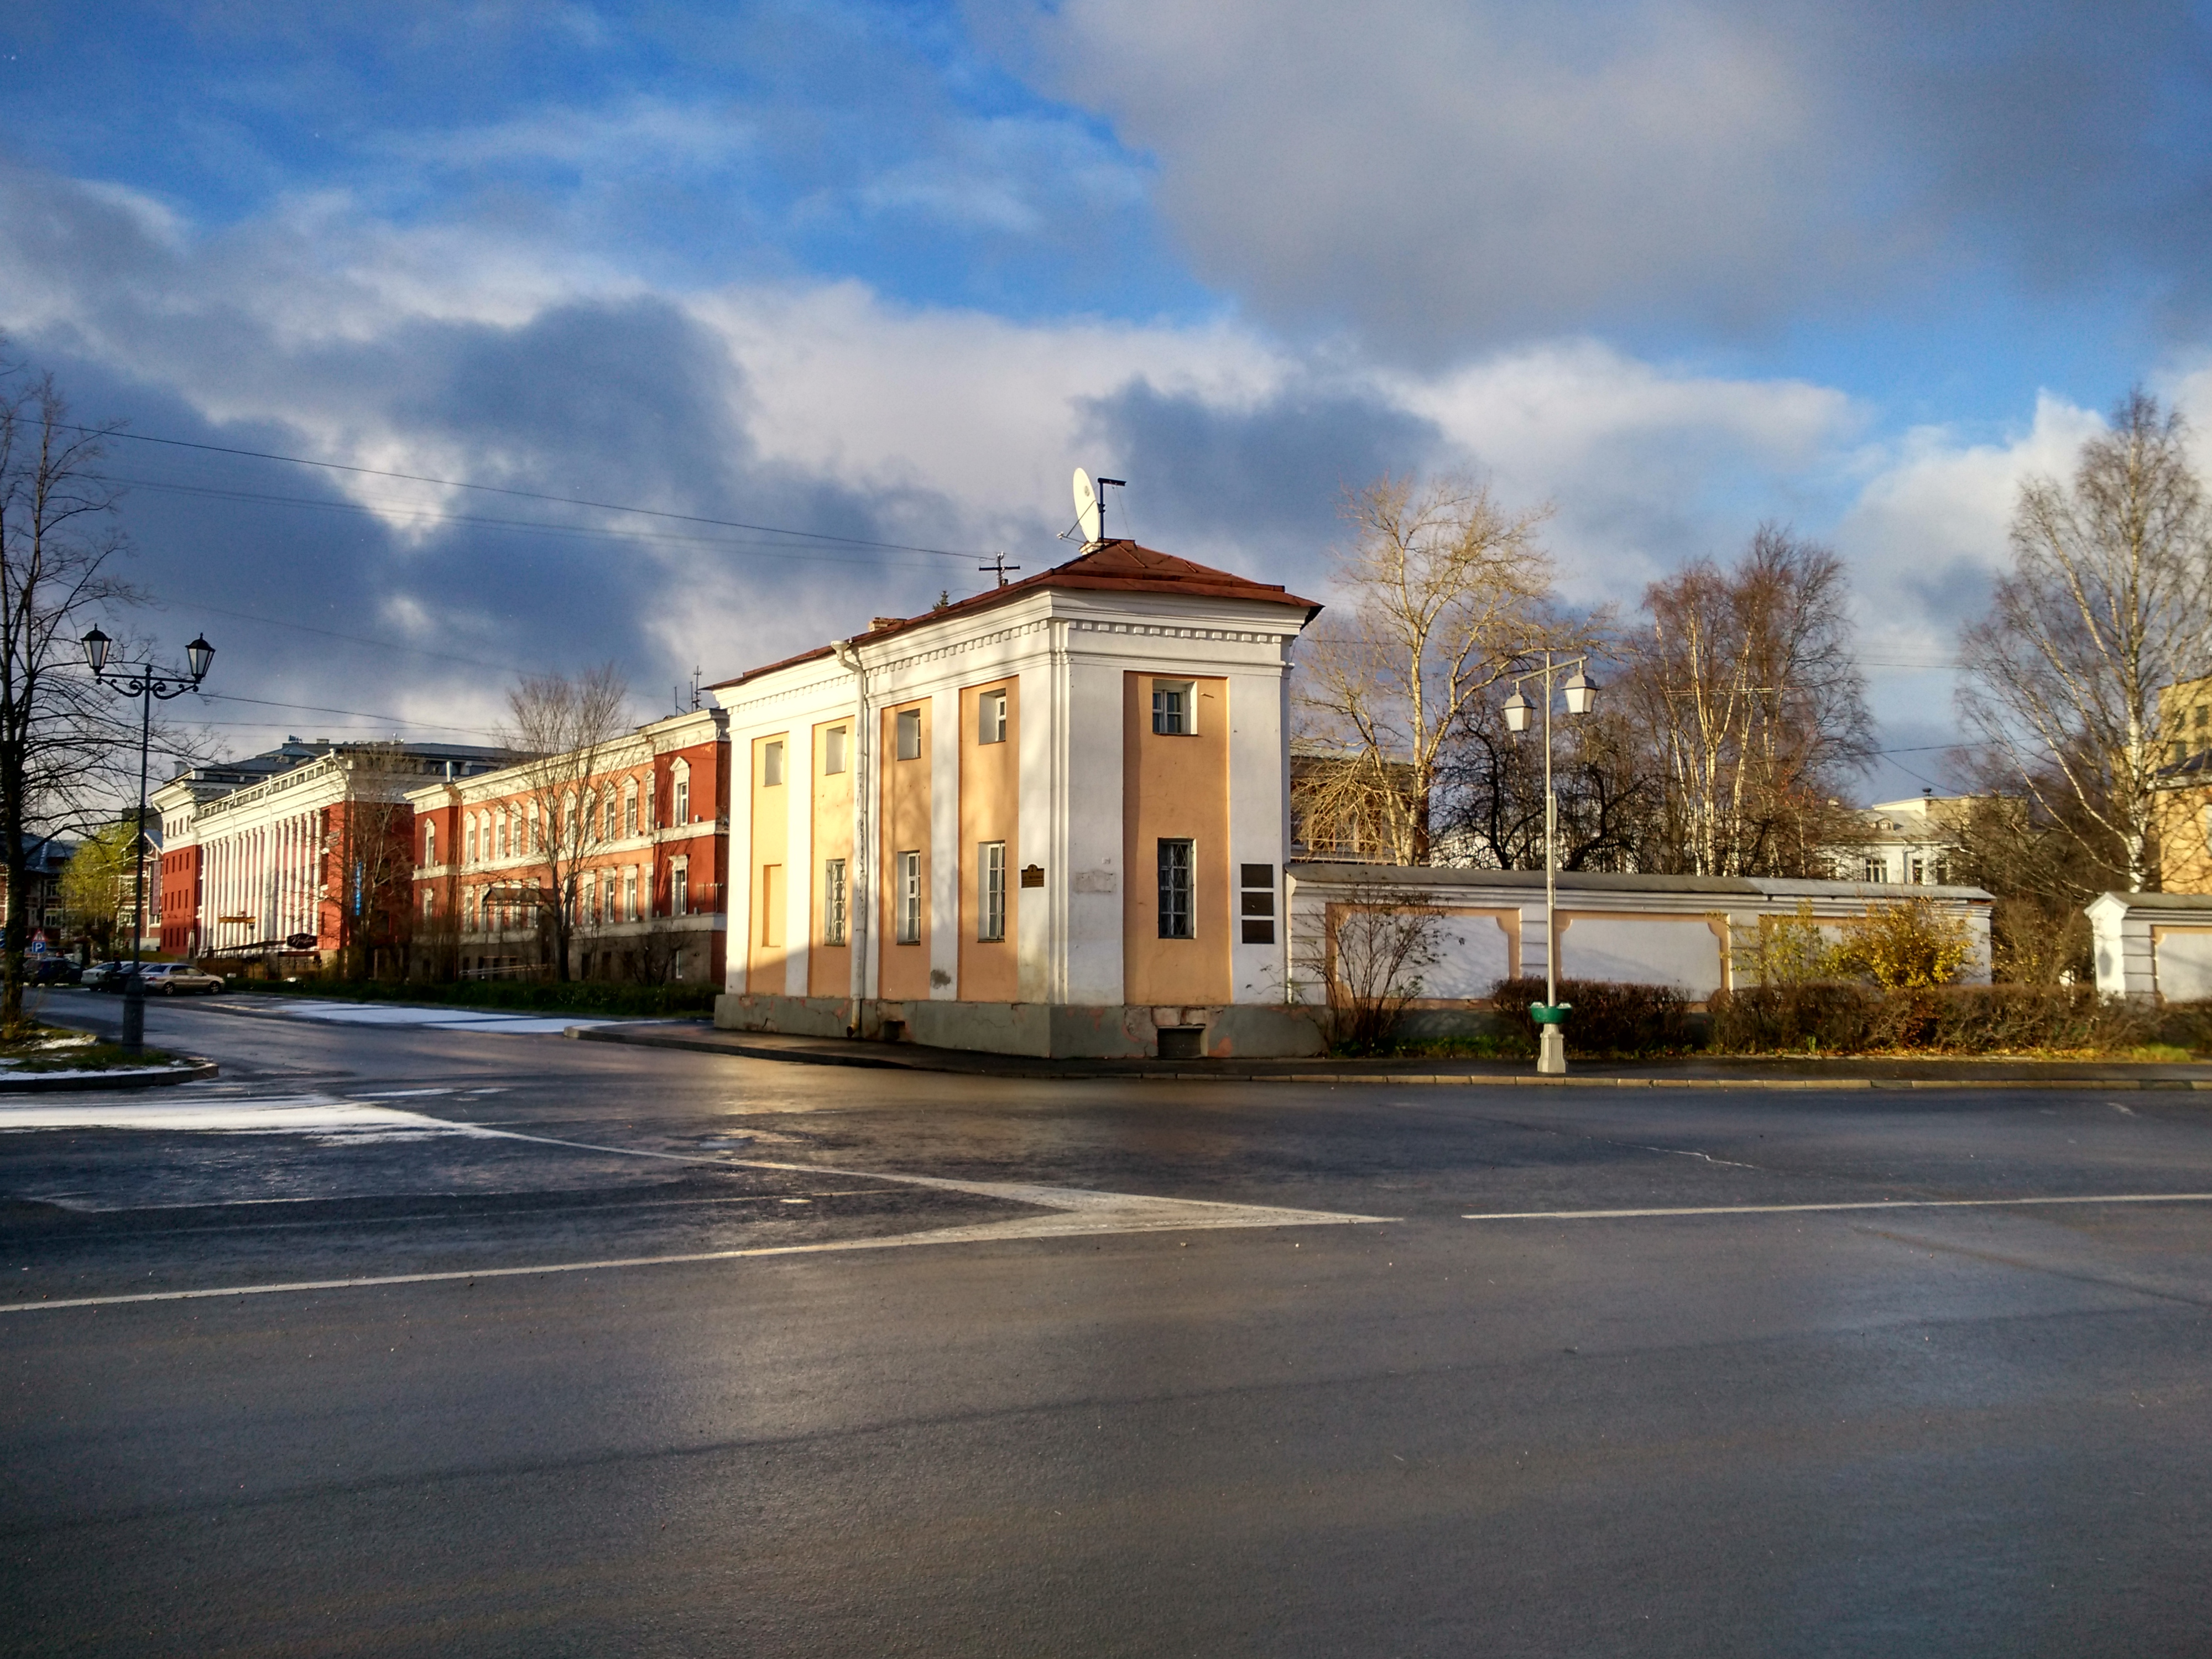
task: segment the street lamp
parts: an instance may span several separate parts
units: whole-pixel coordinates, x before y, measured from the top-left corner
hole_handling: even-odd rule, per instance
[[[1540,684],[1544,750],[1547,997],[1545,1003],[1532,1006],[1531,1013],[1540,1030],[1539,1074],[1559,1075],[1565,1073],[1563,1024],[1569,1006],[1559,1002],[1557,968],[1556,881],[1557,854],[1556,800],[1553,781],[1552,720],[1555,680],[1569,668],[1574,672],[1557,686],[1568,715],[1578,717],[1590,713],[1597,688],[1586,674],[1587,656],[1555,662],[1547,650],[1542,667],[1515,678],[1503,709],[1510,732],[1519,734],[1527,729],[1534,707],[1522,693],[1522,685],[1534,680]]]
[[[135,1054],[143,1047],[144,989],[141,973],[144,913],[145,830],[151,705],[155,699],[167,700],[197,689],[208,672],[215,651],[202,635],[186,647],[187,673],[159,668],[149,661],[114,664],[120,678],[113,683],[105,680],[112,641],[95,626],[81,641],[94,678],[119,696],[142,701],[142,729],[137,830],[131,969],[125,980],[122,1042],[125,1052]]]

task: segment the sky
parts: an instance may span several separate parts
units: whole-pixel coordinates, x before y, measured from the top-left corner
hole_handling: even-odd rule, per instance
[[[107,456],[149,608],[128,623],[173,655],[199,629],[218,646],[208,738],[240,754],[287,733],[489,741],[516,674],[616,661],[647,718],[689,701],[689,688],[984,586],[993,555],[1031,572],[1067,557],[1072,468],[1120,477],[1109,531],[1328,600],[1344,492],[1386,472],[1465,471],[1513,505],[1553,504],[1546,540],[1568,599],[1633,611],[1644,586],[1696,557],[1733,557],[1761,521],[1784,522],[1844,556],[1884,750],[1864,799],[1947,785],[1954,641],[2007,561],[2006,526],[2022,477],[2066,471],[2107,408],[2138,382],[2212,425],[2212,7],[2061,0],[1500,4],[1495,0],[1096,0],[598,5],[13,1],[0,27],[0,325],[14,357],[58,374],[80,418],[125,422]]]

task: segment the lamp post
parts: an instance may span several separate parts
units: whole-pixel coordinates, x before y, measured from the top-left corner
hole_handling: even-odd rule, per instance
[[[125,980],[122,1045],[126,1053],[136,1054],[143,1048],[144,989],[141,973],[144,913],[145,830],[151,705],[155,699],[167,700],[197,689],[210,668],[215,648],[200,635],[186,648],[188,672],[181,674],[147,662],[112,664],[108,661],[112,641],[95,626],[81,641],[94,678],[120,696],[138,698],[143,705],[133,904],[132,966]],[[105,676],[112,665],[119,677],[110,682]]]
[[[1510,732],[1517,735],[1527,729],[1533,707],[1522,692],[1522,684],[1534,680],[1541,684],[1544,767],[1547,1000],[1530,1010],[1540,1032],[1539,1074],[1560,1075],[1566,1072],[1562,1025],[1569,1006],[1558,1001],[1558,931],[1556,922],[1556,799],[1553,781],[1552,733],[1555,679],[1571,668],[1575,672],[1557,687],[1568,714],[1577,718],[1590,712],[1597,689],[1586,675],[1587,656],[1579,656],[1556,662],[1547,650],[1542,667],[1515,678],[1504,711]]]

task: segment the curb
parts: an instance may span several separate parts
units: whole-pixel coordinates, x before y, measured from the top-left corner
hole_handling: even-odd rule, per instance
[[[611,1024],[591,1028],[572,1027],[562,1034],[570,1039],[703,1052],[800,1064],[1036,1080],[1146,1080],[1166,1082],[1263,1082],[1339,1086],[1385,1085],[1814,1091],[1887,1091],[1996,1090],[2212,1091],[2212,1078],[2079,1077],[2016,1079],[1717,1077],[1400,1073],[1294,1072],[1233,1069],[1234,1061],[1201,1071],[1167,1071],[1099,1061],[1076,1071],[1024,1065],[1010,1056],[1006,1064],[977,1064],[945,1051],[871,1054],[828,1048],[799,1049],[766,1043],[647,1031]]]
[[[154,1069],[131,1070],[81,1076],[42,1076],[33,1073],[15,1078],[0,1078],[0,1095],[146,1088],[171,1085],[214,1078],[220,1073],[216,1061],[192,1057],[189,1065]]]

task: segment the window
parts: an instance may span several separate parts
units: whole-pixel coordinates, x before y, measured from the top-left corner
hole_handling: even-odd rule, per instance
[[[634,781],[625,788],[623,801],[623,835],[630,836],[637,835],[639,829],[639,805],[637,788]]]
[[[848,905],[846,860],[841,858],[825,860],[823,869],[823,933],[824,945],[841,946],[847,945]]]
[[[1006,935],[1006,842],[1000,841],[979,844],[978,887],[980,905],[978,939],[982,942],[1002,941]]]
[[[532,801],[528,811],[529,835],[529,850],[533,853],[543,852],[544,842],[538,805]]]
[[[899,711],[895,716],[896,757],[900,761],[919,759],[921,750],[921,712],[918,708]]]
[[[671,861],[671,915],[677,916],[690,915],[688,860],[680,858]]]
[[[503,810],[499,816],[497,823],[497,855],[503,859],[508,855],[510,832],[510,823],[508,814]]]
[[[618,804],[616,796],[611,793],[606,800],[604,818],[603,838],[608,840],[617,839],[619,834]]]
[[[1152,732],[1160,735],[1189,735],[1194,732],[1194,688],[1190,682],[1154,681],[1152,696]]]
[[[659,827],[659,820],[657,812],[657,775],[647,776],[644,790],[644,825],[649,830]]]
[[[465,896],[465,925],[469,931],[475,931],[477,926],[478,903],[477,889],[469,889]]]
[[[640,919],[638,896],[638,871],[635,866],[624,869],[623,875],[623,910],[626,920],[635,921]]]
[[[840,775],[847,770],[847,729],[842,726],[829,729],[823,735],[823,775]]]
[[[1241,943],[1247,945],[1273,945],[1275,941],[1275,908],[1274,866],[1271,864],[1245,864],[1241,866],[1240,890]]]
[[[771,741],[763,746],[763,782],[764,787],[779,787],[784,782],[784,765],[785,746],[782,741]]]
[[[425,825],[424,830],[422,862],[426,865],[434,865],[436,861],[436,827],[434,822]]]
[[[913,850],[896,854],[896,942],[905,945],[920,943],[921,908],[920,851]]]
[[[1194,937],[1193,890],[1194,842],[1188,839],[1162,839],[1158,842],[1158,936],[1164,939],[1191,939]]]
[[[599,878],[596,872],[584,876],[582,886],[582,920],[586,925],[596,926],[599,921]]]
[[[1006,737],[1008,693],[1003,690],[984,691],[978,699],[978,726],[977,742],[981,744],[1003,744]]]
[[[422,896],[422,909],[423,918],[426,922],[434,921],[435,914],[435,896],[433,890],[426,890]]]
[[[690,823],[689,767],[686,763],[678,761],[672,772],[673,822],[679,825]]]

